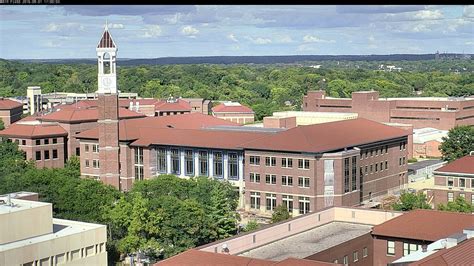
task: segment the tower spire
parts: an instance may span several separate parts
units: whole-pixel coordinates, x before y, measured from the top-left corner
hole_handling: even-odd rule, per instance
[[[105,27],[105,31],[108,31],[108,20],[106,17]]]

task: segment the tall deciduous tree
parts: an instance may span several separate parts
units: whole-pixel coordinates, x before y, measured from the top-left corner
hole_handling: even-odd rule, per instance
[[[472,151],[474,151],[474,127],[470,126],[458,126],[453,128],[448,132],[448,136],[442,138],[443,142],[439,148],[442,154],[443,160],[450,162],[457,159],[469,154]]]

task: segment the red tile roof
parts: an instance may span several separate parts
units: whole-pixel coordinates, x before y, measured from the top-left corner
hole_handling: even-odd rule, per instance
[[[31,124],[20,124],[17,123],[10,125],[10,127],[1,131],[0,132],[0,136],[9,137],[35,138],[45,137],[60,136],[67,136],[67,132],[59,125],[43,124],[29,125]]]
[[[454,173],[467,174],[473,174],[474,176],[474,155],[468,155],[453,161],[436,170],[436,172]]]
[[[288,151],[294,151],[315,153],[324,152],[371,143],[384,140],[406,136],[410,134],[408,131],[362,118],[345,120],[334,122],[311,125],[297,127],[271,135],[266,138],[244,144],[244,147],[248,149]]]
[[[98,108],[87,108],[83,109],[79,108],[80,109],[69,109],[56,111],[38,118],[38,120],[46,121],[50,121],[72,123],[92,121],[98,121]],[[119,108],[119,118],[123,119],[136,118],[140,118],[146,116],[124,108]]]
[[[209,252],[191,249],[184,252],[162,261],[155,264],[155,266],[165,266],[169,265],[178,266],[176,265],[185,266],[260,266],[269,266],[273,265],[284,266],[322,266],[339,265],[337,264],[302,259],[290,258],[278,262],[269,260],[258,259],[240,256]]]
[[[253,115],[254,111],[252,109],[246,106],[242,105],[236,105],[238,106],[232,105],[226,105],[226,103],[222,103],[212,108],[212,112],[217,113],[252,113]]]
[[[438,266],[459,265],[459,266],[464,265],[474,265],[474,238],[471,238],[462,242],[454,247],[448,249],[444,249],[440,250],[429,256],[419,261],[410,263],[409,266],[429,266],[434,265]]]
[[[22,105],[24,104],[8,99],[0,99],[0,110],[8,110],[20,107],[24,106]]]
[[[454,212],[450,212],[431,210],[422,210],[418,209],[406,213],[381,224],[374,226],[372,231],[372,235],[410,239],[431,241],[435,241],[453,234],[461,232],[464,229],[474,226],[474,215]]]
[[[240,126],[239,124],[200,113],[188,113],[190,114],[185,114],[169,116],[153,117],[148,117],[137,119],[123,120],[119,122],[119,137],[121,141],[130,140],[135,140],[140,138],[140,129],[144,129],[148,128],[155,129],[164,128],[187,129],[198,129],[213,126]],[[98,128],[88,130],[84,131],[77,135],[78,138],[94,139],[98,139]]]

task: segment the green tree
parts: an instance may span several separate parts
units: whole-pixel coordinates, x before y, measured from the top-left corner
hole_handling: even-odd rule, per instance
[[[474,127],[470,126],[457,126],[449,130],[447,137],[442,138],[443,142],[439,148],[442,154],[442,159],[446,161],[450,162],[457,159],[469,154],[471,150],[474,151]]]
[[[4,123],[2,119],[0,117],[0,130],[6,129],[5,128]]]
[[[292,217],[291,216],[291,215],[287,209],[286,206],[280,205],[279,205],[274,209],[271,220],[273,224],[274,223],[275,223],[286,220]]]
[[[244,232],[248,232],[253,231],[259,229],[260,225],[259,224],[256,220],[249,220],[243,230]]]
[[[395,203],[392,206],[393,209],[397,211],[408,211],[416,209],[431,209],[431,207],[427,202],[426,196],[422,192],[414,193],[403,191],[400,196],[399,200]]]
[[[474,212],[474,206],[468,202],[466,200],[464,197],[458,197],[452,202],[448,202],[445,206],[444,204],[440,204],[437,206],[438,210],[456,212],[470,213]]]

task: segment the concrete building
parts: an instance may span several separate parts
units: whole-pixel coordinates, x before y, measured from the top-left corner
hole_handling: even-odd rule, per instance
[[[472,155],[468,155],[449,163],[442,167],[435,170],[434,173],[434,187],[426,188],[425,190],[429,198],[433,197],[432,201],[435,206],[440,203],[445,204],[448,202],[454,201],[457,197],[464,197],[467,202],[474,204],[474,154]]]
[[[248,107],[241,104],[237,102],[224,102],[212,108],[212,115],[216,117],[241,124],[253,123],[255,119],[255,114],[253,110]]]
[[[443,141],[442,138],[448,136],[448,130],[440,130],[433,128],[423,128],[419,129],[413,129],[413,149],[415,158],[441,158],[442,156],[441,151],[440,153],[439,147]]]
[[[0,118],[3,122],[6,129],[7,128],[12,124],[17,121],[21,119],[22,111],[22,106],[21,104],[16,102],[9,99],[0,98]]]
[[[52,204],[48,203],[2,197],[0,201],[0,265],[27,265],[31,266],[38,265],[44,266],[48,265],[107,265],[107,259],[106,242],[107,238],[105,225],[93,224],[52,218]],[[34,220],[34,226],[31,225]]]
[[[474,215],[452,212],[448,212],[429,210],[414,210],[378,225],[374,226],[372,231],[374,251],[374,258],[373,265],[386,265],[399,259],[423,249],[428,245],[440,239],[445,238],[474,226]],[[465,265],[471,265],[472,262]]]
[[[263,122],[263,126],[271,128],[276,127],[280,127],[290,128],[295,126],[304,125],[308,125],[324,123],[357,118],[359,114],[355,113],[335,113],[321,112],[299,111],[284,111],[282,112],[273,112],[273,115],[269,117],[265,117]],[[284,121],[290,121],[294,117],[296,122],[288,125],[292,125],[291,127],[285,126]]]
[[[412,124],[415,129],[430,127],[443,130],[448,130],[457,125],[474,125],[474,98],[436,97],[389,98],[379,98],[379,92],[375,91],[361,91],[352,93],[352,98],[338,98],[326,97],[325,91],[309,91],[303,98],[303,111],[331,112],[347,112],[358,113],[358,117],[366,118],[372,120],[380,122],[390,122],[408,124]]]

